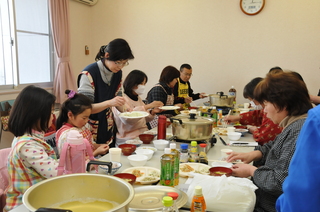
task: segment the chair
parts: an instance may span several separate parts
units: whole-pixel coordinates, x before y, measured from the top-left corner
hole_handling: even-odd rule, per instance
[[[8,116],[9,114],[9,112],[15,100],[8,100],[0,102],[0,125],[1,123],[0,130],[0,143],[1,141],[2,135],[2,131],[6,131],[6,129],[4,129],[4,125],[3,125],[1,117]]]
[[[11,150],[11,148],[7,148],[3,149],[0,149],[0,211],[2,211],[6,203],[6,194],[5,192],[9,184],[9,174],[7,168],[7,162],[9,154]]]

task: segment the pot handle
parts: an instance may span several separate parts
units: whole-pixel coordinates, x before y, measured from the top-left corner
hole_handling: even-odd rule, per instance
[[[111,175],[112,167],[112,162],[101,161],[97,160],[90,160],[87,165],[86,170],[88,173],[90,170],[90,165],[104,165],[108,166],[108,174]]]
[[[71,210],[65,209],[50,208],[40,208],[35,211],[37,212],[73,212]]]
[[[181,126],[182,124],[182,120],[181,119],[173,118],[169,118],[171,123],[173,123],[174,120],[178,121],[180,124]]]

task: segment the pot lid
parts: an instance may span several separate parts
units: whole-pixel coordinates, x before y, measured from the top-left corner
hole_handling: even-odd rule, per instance
[[[187,124],[198,125],[207,124],[211,124],[213,123],[213,119],[205,117],[197,116],[194,117],[196,118],[193,118],[189,116],[182,115],[178,115],[176,116],[175,116],[171,118],[169,118],[173,121],[177,121],[181,120],[182,123]]]

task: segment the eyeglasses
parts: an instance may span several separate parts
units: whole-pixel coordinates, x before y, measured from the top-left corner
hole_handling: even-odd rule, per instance
[[[127,61],[122,63],[119,61],[115,61],[114,63],[119,67],[123,67],[129,65],[129,62]]]
[[[192,73],[188,74],[188,73],[181,72],[186,76],[187,76],[191,77],[192,75]]]

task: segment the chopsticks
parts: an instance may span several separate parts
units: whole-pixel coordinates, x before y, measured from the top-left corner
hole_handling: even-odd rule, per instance
[[[223,123],[223,128],[227,128],[228,122],[224,120]],[[226,117],[228,117],[231,113],[231,109],[230,109]]]

